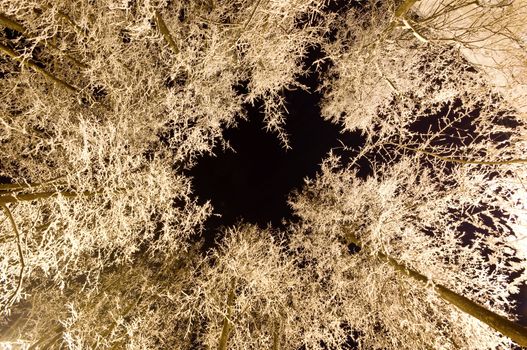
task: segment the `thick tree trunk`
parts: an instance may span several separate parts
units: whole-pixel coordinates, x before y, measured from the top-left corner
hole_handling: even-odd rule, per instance
[[[232,320],[231,322],[232,314],[232,307],[234,303],[235,291],[235,284],[234,279],[231,283],[231,288],[228,295],[227,302],[227,313],[223,320],[222,332],[221,335],[218,350],[227,350],[228,339],[232,326]]]
[[[455,306],[460,310],[476,318],[495,330],[508,337],[522,347],[527,347],[527,328],[521,326],[491,311],[463,296],[458,294],[442,285],[438,284],[434,284],[434,289],[442,299]],[[424,283],[428,283],[429,279],[420,273],[401,264],[389,256],[382,253],[377,253],[376,256],[380,259],[387,262],[396,270],[416,280]],[[361,242],[352,232],[349,228],[344,230],[348,245],[350,242],[365,250]]]

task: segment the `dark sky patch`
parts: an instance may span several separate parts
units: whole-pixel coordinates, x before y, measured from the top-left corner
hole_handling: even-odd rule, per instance
[[[265,227],[269,223],[279,228],[283,219],[292,220],[292,212],[287,203],[288,197],[292,190],[302,188],[304,178],[308,177],[313,178],[320,169],[320,164],[330,150],[341,146],[340,140],[348,139],[347,143],[359,135],[340,134],[340,127],[324,120],[320,117],[319,98],[318,94],[299,90],[286,92],[287,107],[289,112],[285,129],[289,136],[291,149],[284,150],[276,134],[266,131],[260,106],[249,107],[248,120],[240,122],[237,127],[225,131],[225,138],[229,143],[233,150],[223,151],[217,148],[216,155],[202,158],[189,174],[194,178],[194,190],[201,200],[210,199],[216,211],[222,217],[212,217],[207,223],[207,230],[216,231],[218,227],[231,225],[241,220]]]

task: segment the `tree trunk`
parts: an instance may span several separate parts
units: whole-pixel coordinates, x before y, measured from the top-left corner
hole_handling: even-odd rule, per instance
[[[490,327],[508,337],[522,347],[527,347],[527,328],[521,326],[511,321],[506,318],[495,313],[459,294],[439,284],[434,284],[434,290],[442,299],[455,306],[460,310],[476,318]],[[427,277],[412,269],[408,268],[389,256],[382,253],[377,253],[376,256],[382,260],[387,262],[396,270],[420,282],[426,283],[431,282]],[[349,228],[344,229],[347,244],[352,243],[363,249],[366,249],[362,245],[360,240],[353,234]]]

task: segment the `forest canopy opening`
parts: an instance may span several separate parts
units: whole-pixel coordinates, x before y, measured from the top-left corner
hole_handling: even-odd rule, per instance
[[[526,224],[527,146],[527,1],[426,0],[337,2],[321,0],[234,0],[164,1],[0,0],[0,280],[0,344],[27,349],[348,349],[497,349],[527,347],[527,330],[522,316],[527,278]]]

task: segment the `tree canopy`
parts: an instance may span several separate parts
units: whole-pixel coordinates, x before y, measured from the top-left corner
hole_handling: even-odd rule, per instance
[[[0,0],[0,205],[3,215],[0,219],[0,345],[7,349],[476,349],[501,349],[527,345],[527,329],[519,321],[517,302],[527,278],[527,1],[409,0],[338,2],[319,0],[230,0],[226,1],[110,0]],[[248,105],[261,105],[265,127],[288,149],[286,90],[309,88],[301,82],[305,75],[316,75],[322,118],[365,137],[361,147],[346,145],[328,154],[315,178],[311,178],[288,199],[296,215],[280,229],[244,223],[222,229],[211,248],[202,241],[205,221],[220,212],[193,194],[191,170],[202,156],[230,147],[222,133],[250,116]]]

